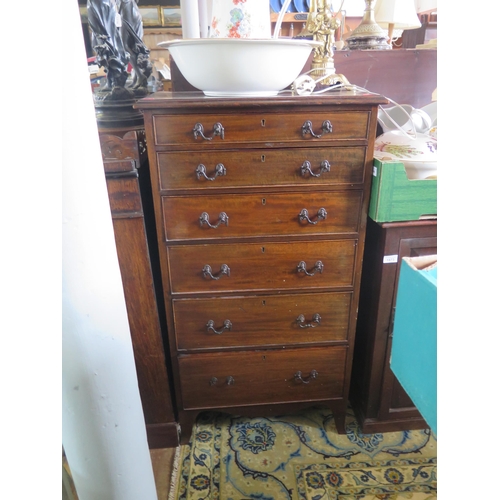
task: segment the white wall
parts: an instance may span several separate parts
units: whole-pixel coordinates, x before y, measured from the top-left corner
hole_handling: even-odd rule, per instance
[[[346,16],[353,17],[362,17],[365,9],[366,4],[364,0],[345,0],[341,9],[346,11]],[[414,0],[417,13],[421,12],[425,12],[429,10],[437,10],[437,0]],[[337,10],[342,3],[342,0],[333,0],[332,4]]]
[[[62,441],[80,500],[157,500],[156,491],[139,392],[129,328],[100,150],[77,0],[68,0],[63,3],[64,19],[63,39],[67,56],[64,62],[64,75],[71,84],[64,87],[63,104],[62,230]]]
[[[353,17],[362,17],[365,9],[366,5],[364,0],[344,0],[342,4],[342,0],[332,0],[332,5],[335,11],[341,8],[342,6],[342,10],[346,11],[346,16]]]
[[[431,11],[437,11],[437,0],[415,0],[415,4],[417,13]]]

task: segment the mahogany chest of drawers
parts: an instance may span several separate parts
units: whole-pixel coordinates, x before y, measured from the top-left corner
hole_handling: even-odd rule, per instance
[[[170,351],[182,442],[189,438],[193,421],[200,411],[213,410],[252,415],[278,414],[310,405],[323,404],[331,406],[339,433],[343,432],[352,361],[378,105],[386,102],[382,96],[346,92],[333,95],[297,96],[286,94],[271,98],[208,98],[196,92],[182,93],[160,92],[137,103],[144,114],[166,308]]]

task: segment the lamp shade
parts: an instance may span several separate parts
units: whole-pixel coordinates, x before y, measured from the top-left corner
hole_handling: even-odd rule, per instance
[[[417,15],[414,0],[377,0],[374,11],[375,20],[380,27],[387,29],[391,24],[394,29],[406,30],[420,28],[421,24]]]

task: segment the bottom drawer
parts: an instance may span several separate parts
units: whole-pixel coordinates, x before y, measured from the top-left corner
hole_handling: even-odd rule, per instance
[[[347,347],[329,347],[327,348],[307,348],[301,349],[258,351],[247,351],[227,353],[179,355],[180,378],[183,404],[184,409],[202,409],[304,401],[315,401],[342,398],[343,392]],[[317,377],[311,376],[313,370],[317,373]]]

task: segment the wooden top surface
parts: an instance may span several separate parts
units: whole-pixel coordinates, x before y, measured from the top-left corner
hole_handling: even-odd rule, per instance
[[[140,109],[186,109],[199,107],[219,109],[229,107],[236,107],[247,108],[267,106],[290,106],[353,105],[383,105],[388,103],[385,97],[374,93],[343,90],[339,91],[332,91],[314,95],[304,96],[293,95],[291,91],[282,91],[278,95],[269,97],[209,97],[198,91],[188,92],[172,92],[160,91],[138,101],[133,107]]]

